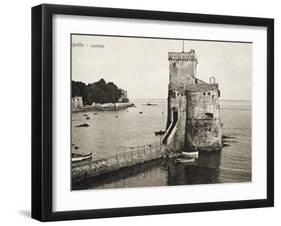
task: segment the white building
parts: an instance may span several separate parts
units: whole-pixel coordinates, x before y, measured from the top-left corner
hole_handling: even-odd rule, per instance
[[[127,91],[122,89],[120,89],[121,93],[121,97],[118,99],[118,102],[123,102],[123,100],[127,100]]]
[[[72,100],[72,108],[80,108],[84,107],[83,102],[83,100],[81,96],[75,96],[77,97],[73,97]]]

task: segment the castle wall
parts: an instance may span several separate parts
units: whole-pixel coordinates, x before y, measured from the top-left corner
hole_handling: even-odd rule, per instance
[[[175,120],[173,114],[174,111],[177,112],[177,118],[176,133],[175,133],[173,142],[168,149],[179,150],[184,148],[185,146],[185,137],[186,117],[186,100],[185,93],[183,92],[173,91],[173,95],[171,91],[169,97],[170,103],[169,107],[170,121]]]
[[[186,147],[188,151],[193,151],[197,150],[202,151],[214,151],[219,150],[222,148],[222,144],[221,137],[222,136],[220,124],[220,120],[214,119],[216,120],[203,120],[197,119],[199,120],[187,120],[186,126],[187,128],[186,139],[187,143],[186,142]],[[187,137],[188,135],[190,136],[193,142],[191,145],[188,141],[190,139]]]
[[[218,98],[219,98],[219,94],[218,85],[216,84],[199,84],[195,86],[189,86],[186,95],[188,99],[187,112],[188,112],[187,117],[189,119],[201,119],[220,118],[220,108]]]
[[[186,108],[187,113],[186,128],[186,145],[188,149],[192,149],[196,148],[203,151],[219,150],[222,146],[222,136],[220,116],[220,107],[218,99],[219,95],[219,90],[210,85],[203,88],[197,87],[196,91],[186,91],[187,104]]]

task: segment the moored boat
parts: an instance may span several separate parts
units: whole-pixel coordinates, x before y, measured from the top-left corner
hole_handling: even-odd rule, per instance
[[[189,157],[198,158],[199,154],[199,152],[197,151],[193,151],[195,152],[181,152],[182,155],[186,157]]]
[[[84,154],[72,153],[72,163],[80,162],[81,161],[90,160],[92,158],[92,154],[91,152],[87,154]]]
[[[175,163],[191,163],[195,161],[195,158],[191,157],[176,157],[175,159]]]
[[[164,135],[166,131],[159,130],[159,131],[154,132],[155,134],[155,136],[160,135]]]
[[[148,102],[148,103],[142,105],[147,106],[157,106],[157,104],[152,104]]]

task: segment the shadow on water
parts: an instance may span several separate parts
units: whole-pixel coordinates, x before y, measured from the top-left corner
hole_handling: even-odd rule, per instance
[[[221,151],[217,152],[201,152],[198,159],[194,163],[180,164],[174,163],[174,160],[169,160],[167,174],[168,172],[168,176],[167,185],[183,185],[198,184],[202,184],[219,183],[220,166],[221,160]]]
[[[101,176],[92,178],[88,178],[72,185],[72,189],[75,190],[105,188],[141,187],[160,186],[170,185],[168,186],[179,185],[202,184],[219,183],[220,166],[221,160],[221,152],[211,152],[213,153],[202,152],[194,163],[175,163],[173,158],[156,160],[128,168],[126,168]]]

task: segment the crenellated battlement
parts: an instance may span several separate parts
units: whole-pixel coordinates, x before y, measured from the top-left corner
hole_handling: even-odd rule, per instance
[[[169,52],[168,55],[168,60],[171,61],[195,61],[197,64],[197,57],[195,52],[192,48],[189,52]]]

